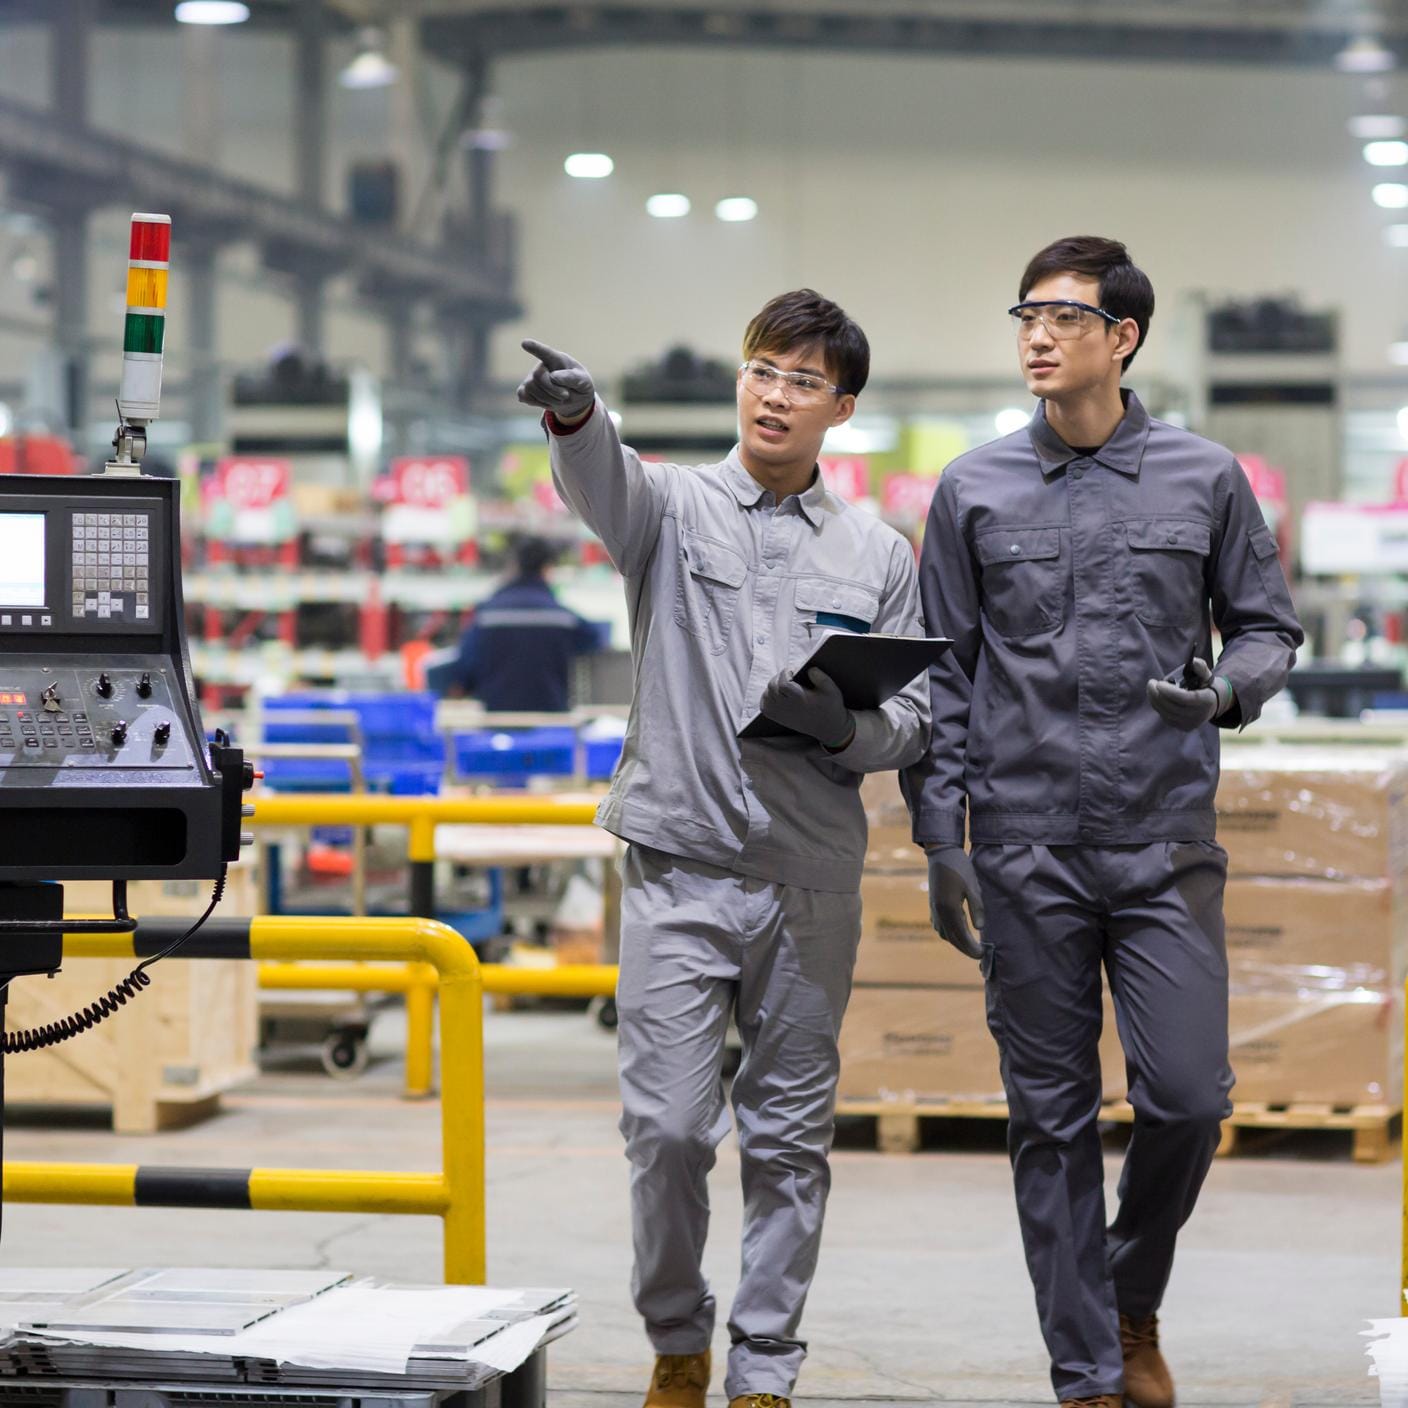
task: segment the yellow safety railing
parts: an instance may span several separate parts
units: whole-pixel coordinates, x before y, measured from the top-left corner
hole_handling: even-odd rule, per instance
[[[424,1098],[433,1094],[434,1009],[439,976],[430,965],[388,965],[265,963],[259,966],[259,986],[271,990],[345,990],[404,994],[406,1002],[407,1023],[404,1085],[407,1098]],[[616,965],[574,965],[542,970],[490,964],[479,967],[485,994],[573,998],[611,997],[615,994],[618,971]]]
[[[436,860],[436,829],[445,824],[522,825],[591,825],[595,816],[595,802],[585,800],[522,796],[465,797],[310,794],[257,795],[248,825],[264,828],[330,826],[400,825],[409,829],[408,852],[412,867],[424,873]],[[405,1093],[410,1099],[429,1096],[433,1087],[433,1034],[436,979],[434,972],[361,968],[348,965],[310,969],[307,965],[269,964],[260,966],[259,985],[271,989],[321,990],[326,989],[404,993],[407,1010]],[[567,997],[609,997],[615,993],[616,969],[607,965],[535,970],[486,965],[481,971],[486,993]]]
[[[231,957],[230,932],[247,929],[249,958],[262,961],[403,962],[409,974],[433,973],[443,1015],[441,1093],[442,1170],[437,1174],[370,1170],[253,1169],[249,1170],[145,1169],[138,1166],[11,1162],[3,1166],[3,1198],[8,1202],[117,1204],[434,1215],[443,1220],[445,1281],[482,1284],[486,1273],[485,1168],[482,974],[473,949],[449,926],[422,918],[262,918],[211,924],[223,941],[204,950],[198,933],[182,952],[186,958]],[[65,935],[63,957],[137,957],[138,935]]]

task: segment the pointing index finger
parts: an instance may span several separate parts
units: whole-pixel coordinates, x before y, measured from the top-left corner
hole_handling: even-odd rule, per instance
[[[574,365],[573,361],[565,354],[546,344],[533,339],[524,339],[521,344],[523,349],[540,360],[551,370],[564,370]]]

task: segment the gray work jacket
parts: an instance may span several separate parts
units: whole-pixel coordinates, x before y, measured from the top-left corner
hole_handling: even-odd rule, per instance
[[[877,710],[857,711],[854,742],[836,753],[797,735],[741,741],[736,733],[758,713],[761,694],[775,673],[803,662],[830,627],[921,635],[917,574],[913,549],[898,533],[826,491],[818,476],[806,491],[778,503],[744,468],[736,448],[722,464],[690,467],[646,462],[622,443],[599,400],[585,423],[566,434],[548,417],[553,478],[566,503],[597,533],[626,583],[636,686],[621,759],[596,820],[621,838],[774,882],[833,892],[857,890],[868,838],[858,785],[862,773],[899,768],[920,758],[927,739],[928,699],[923,677]]]
[[[973,843],[1126,844],[1213,838],[1220,741],[1211,724],[1185,734],[1165,724],[1146,701],[1146,682],[1181,669],[1195,650],[1210,663],[1214,622],[1224,645],[1214,670],[1233,686],[1236,701],[1217,726],[1248,725],[1284,684],[1303,638],[1270,532],[1243,472],[1229,450],[1154,419],[1126,392],[1126,413],[1110,440],[1089,457],[1062,443],[1039,408],[1027,428],[957,458],[943,474],[929,514],[919,571],[927,629],[953,637],[956,647],[931,671],[932,739],[928,755],[902,778],[918,844],[962,843],[966,816]]]

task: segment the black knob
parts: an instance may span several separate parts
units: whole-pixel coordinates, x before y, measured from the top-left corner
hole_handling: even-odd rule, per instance
[[[118,720],[111,727],[111,741],[114,747],[121,747],[126,742],[128,725],[125,720]]]
[[[152,692],[152,687],[149,673],[144,672],[141,676],[136,686],[136,692],[139,697],[144,699],[149,698]]]
[[[113,690],[113,683],[106,672],[100,674],[96,683],[96,691],[99,696],[105,698],[111,697]]]
[[[163,746],[167,744],[171,735],[171,723],[167,721],[161,721],[156,726],[154,732],[154,741],[156,745]]]

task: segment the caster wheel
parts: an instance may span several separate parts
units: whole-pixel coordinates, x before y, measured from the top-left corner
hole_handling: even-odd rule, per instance
[[[615,998],[602,998],[594,1016],[599,1026],[606,1031],[615,1031],[618,1026],[618,1016]]]
[[[370,1054],[366,1039],[335,1032],[323,1042],[320,1054],[322,1065],[327,1074],[336,1079],[351,1079],[362,1073],[369,1063]]]

